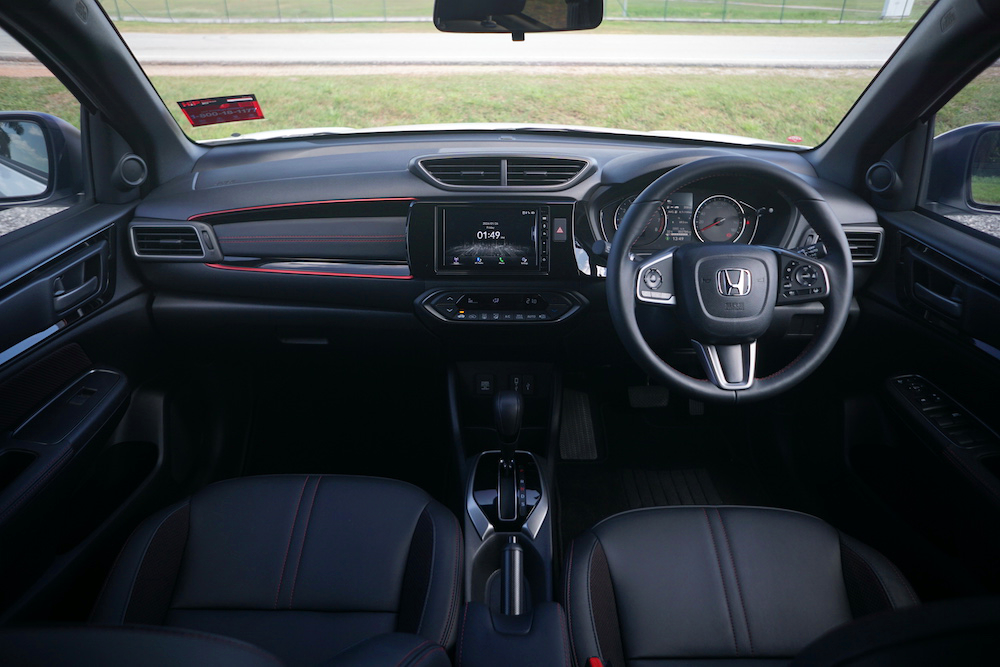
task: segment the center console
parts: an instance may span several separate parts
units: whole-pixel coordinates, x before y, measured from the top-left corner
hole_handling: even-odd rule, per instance
[[[464,450],[472,449],[468,462],[464,520],[467,603],[456,656],[458,664],[470,667],[517,664],[569,664],[568,644],[562,607],[553,600],[553,524],[549,481],[551,472],[545,455],[552,432],[549,422],[557,412],[552,402],[559,384],[552,365],[506,364],[460,364],[452,376],[457,436]]]
[[[416,313],[429,328],[446,341],[454,361],[449,377],[453,430],[465,482],[464,517],[466,607],[456,656],[458,664],[470,667],[517,664],[569,664],[563,608],[554,600],[552,499],[550,495],[551,468],[547,456],[557,430],[560,393],[559,377],[542,341],[557,341],[567,330],[568,322],[588,307],[587,299],[579,292],[579,274],[573,232],[575,201],[552,198],[497,198],[422,200],[412,203],[407,221],[407,251],[412,278],[424,281],[426,289],[415,301]],[[507,356],[494,361],[458,361],[492,356],[494,350]]]

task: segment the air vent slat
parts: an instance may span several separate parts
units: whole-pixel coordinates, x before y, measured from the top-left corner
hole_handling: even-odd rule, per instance
[[[847,238],[853,262],[859,263],[869,263],[876,262],[879,258],[881,247],[882,237],[882,233],[878,231],[845,231]]]
[[[196,229],[189,226],[136,226],[132,230],[135,251],[138,256],[163,257],[204,257],[204,251]]]

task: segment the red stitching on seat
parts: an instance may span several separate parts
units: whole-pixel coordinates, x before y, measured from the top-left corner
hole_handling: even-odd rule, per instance
[[[278,609],[278,601],[283,582],[288,557],[300,508],[306,485],[310,476],[306,476],[300,493],[292,523],[288,543],[282,565],[274,603],[274,609]]]
[[[734,553],[731,547],[726,528],[725,523],[721,514],[720,510],[716,509],[716,513],[720,521],[721,526],[734,575],[742,609],[744,615],[744,619],[749,641],[750,655],[754,654],[752,634],[749,624],[749,618],[747,613],[737,569],[735,565]]]
[[[426,640],[415,647],[408,653],[397,663],[397,667],[404,664],[411,656],[419,650],[431,644],[431,642]]]
[[[322,478],[323,477],[319,477],[315,486],[307,512],[305,519],[302,538],[292,582],[288,608],[292,609],[297,579],[306,540],[311,514]]]
[[[443,647],[439,646],[435,646],[421,656],[412,665],[412,667],[416,667],[423,662],[429,657],[433,655],[438,651],[444,652]]]
[[[560,605],[557,609],[559,613],[560,622],[563,629],[563,647],[565,654],[567,667],[572,667],[573,661],[575,660],[575,656],[571,657],[570,649],[568,641],[569,631],[565,613]]]
[[[574,663],[575,663],[577,654],[573,630],[571,604],[572,588],[571,590],[572,567],[575,548],[575,540],[571,545],[570,553],[568,557],[565,606],[568,619],[568,625],[571,649]]]
[[[712,529],[710,519],[706,509],[702,508],[706,521],[716,559],[724,594],[734,645],[735,652],[739,657],[739,649],[732,613],[729,602],[728,589],[726,585],[723,571],[714,533]]]
[[[442,638],[439,644],[444,644],[452,631],[457,618],[459,602],[459,582],[461,578],[460,567],[461,555],[464,548],[461,542],[461,528],[455,519],[456,529],[455,533],[456,545],[453,566],[453,576],[450,595],[449,593],[450,607],[448,617]]]
[[[465,635],[467,628],[467,619],[469,604],[467,603],[464,611],[462,623],[462,631],[459,638],[457,659],[458,667],[461,667],[462,663],[462,656],[465,640]]]

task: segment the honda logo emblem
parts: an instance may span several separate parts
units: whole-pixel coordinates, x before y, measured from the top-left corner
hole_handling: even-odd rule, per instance
[[[739,268],[732,268],[718,271],[717,278],[717,282],[719,293],[724,296],[747,296],[751,290],[752,277],[750,270]]]

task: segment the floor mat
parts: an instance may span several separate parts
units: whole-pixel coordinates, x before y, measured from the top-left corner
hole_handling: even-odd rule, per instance
[[[635,509],[654,506],[685,505],[716,505],[724,504],[708,471],[700,468],[660,471],[659,470],[627,469],[621,470],[620,477],[629,509]]]
[[[560,437],[559,441],[560,457],[564,460],[593,460],[598,458],[597,444],[589,397],[585,392],[568,389],[563,392]]]
[[[604,456],[597,460],[562,459],[556,465],[556,475],[560,513],[560,533],[563,545],[602,519],[624,511],[657,506],[738,504],[743,505],[780,505],[780,499],[757,471],[748,437],[749,425],[735,419],[731,412],[709,410],[705,416],[690,415],[686,401],[660,408],[633,408],[631,400],[622,392],[617,396],[591,394],[589,398],[594,418],[597,448]]]

